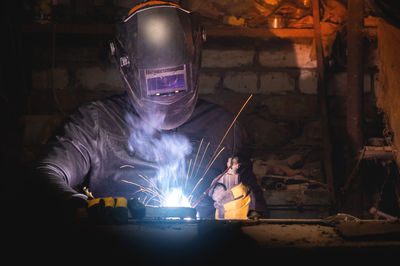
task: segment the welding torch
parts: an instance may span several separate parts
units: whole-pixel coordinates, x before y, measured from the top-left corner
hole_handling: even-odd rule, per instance
[[[192,208],[196,208],[196,207],[204,198],[208,193],[216,184],[231,168],[232,170],[232,164],[231,166],[227,168],[216,178],[214,180],[211,184],[199,197],[191,206]]]

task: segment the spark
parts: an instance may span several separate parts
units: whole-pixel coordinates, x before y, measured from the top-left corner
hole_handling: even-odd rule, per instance
[[[148,207],[152,207],[156,208],[159,207],[159,206],[148,204],[144,206]]]
[[[190,197],[196,189],[200,183],[201,183],[208,171],[211,167],[215,161],[219,156],[221,153],[225,148],[224,146],[217,154],[209,165],[206,170],[193,189],[189,196]]]
[[[120,169],[128,167],[131,168],[136,168],[132,165],[127,164],[125,165],[120,166]]]
[[[134,182],[132,182],[124,179],[120,181],[137,186],[143,190],[143,192],[147,192],[153,194],[151,195],[155,195],[161,198],[164,198],[164,196],[160,194],[156,191],[148,187],[145,187]]]
[[[193,176],[193,172],[196,164],[199,153],[200,150],[203,142],[204,138],[202,138],[200,143],[196,154],[194,163],[192,169],[191,173],[190,178]]]
[[[252,98],[253,94],[251,94],[242,106],[240,110],[232,122],[227,130],[224,135],[214,152],[211,158],[214,156],[221,145],[229,133],[231,129],[234,124],[245,107],[251,98]]]
[[[229,133],[232,127],[247,104],[250,100],[252,98],[253,94],[251,94],[242,106],[237,115],[236,115],[234,119],[227,130],[224,135],[214,152],[210,159],[209,165],[208,166],[206,170],[194,188],[189,196],[189,198],[192,198],[193,197],[193,193],[197,187],[203,179],[205,175],[208,171],[214,162],[216,158],[217,158],[224,148],[223,148],[218,152],[217,156],[214,156],[226,137]],[[196,202],[198,203],[202,198],[199,198]],[[204,195],[205,191],[201,194]],[[214,157],[214,159],[212,159],[213,157]]]
[[[210,144],[210,142],[208,142],[204,151],[201,159],[197,170],[195,175],[194,178],[196,178],[200,169],[200,167],[203,161],[205,155],[207,151]]]
[[[191,165],[192,161],[192,159],[190,159],[188,168],[185,182],[185,188],[186,188],[189,175]]]
[[[160,195],[164,195],[162,191],[156,186],[157,185],[153,183],[150,179],[151,178],[146,178],[144,175],[140,174],[137,175],[146,181],[159,192],[162,194]]]

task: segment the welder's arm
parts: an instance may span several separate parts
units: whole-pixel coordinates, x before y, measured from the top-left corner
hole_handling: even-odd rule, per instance
[[[86,199],[85,195],[77,193],[72,187],[82,183],[90,169],[93,156],[97,133],[97,124],[90,109],[83,108],[69,117],[59,132],[47,143],[42,155],[35,168],[35,175],[32,181],[32,192],[39,196],[47,203],[53,202],[53,205],[66,204],[70,203],[79,205],[84,203]]]
[[[33,182],[35,182],[34,186],[38,191],[40,193],[53,200],[58,201],[66,200],[72,197],[78,197],[86,199],[84,195],[76,192],[72,187],[80,182],[85,176],[88,170],[87,158],[71,143],[73,141],[58,138],[57,142],[49,144],[48,153],[44,158],[40,160],[35,170],[35,176]]]

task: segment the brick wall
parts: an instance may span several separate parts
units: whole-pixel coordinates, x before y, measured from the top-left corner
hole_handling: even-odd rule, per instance
[[[254,97],[238,121],[246,128],[249,140],[248,145],[254,157],[287,156],[294,153],[300,153],[313,157],[318,157],[321,151],[321,138],[318,114],[316,60],[311,59],[312,39],[281,39],[275,38],[264,40],[237,37],[239,38],[209,38],[203,49],[202,64],[199,88],[200,97],[224,106],[233,113],[237,112],[249,94],[253,93]],[[83,102],[100,98],[111,94],[123,92],[124,88],[118,73],[109,57],[106,45],[107,38],[96,38],[82,40],[78,39],[57,43],[53,85],[62,110],[68,112]],[[30,108],[32,114],[55,114],[59,108],[54,102],[51,91],[50,42],[42,43],[33,49],[33,59],[40,57],[40,63],[33,63]],[[333,133],[341,142],[344,138],[346,81],[346,71],[336,70],[330,73],[328,86],[330,109],[334,126]],[[372,47],[366,53],[369,60],[365,80],[367,120],[372,126],[376,121],[374,90],[377,76],[374,71],[375,51]]]
[[[296,39],[245,40],[241,39],[221,40],[213,40],[205,46],[203,54],[202,72],[200,82],[200,91],[203,97],[221,104],[234,112],[240,109],[240,105],[249,93],[255,94],[254,102],[242,116],[240,121],[245,125],[249,133],[251,147],[255,154],[265,157],[278,154],[281,150],[285,156],[289,153],[295,153],[307,146],[312,146],[314,150],[320,151],[321,139],[319,124],[319,115],[317,97],[317,84],[316,61],[311,58],[312,50],[312,39]],[[334,126],[333,135],[343,142],[345,137],[345,104],[347,72],[336,68],[328,74],[328,90],[331,118]],[[366,119],[372,126],[376,121],[376,116],[373,90],[377,86],[376,59],[376,49],[369,47],[366,51],[367,65],[364,81],[367,115]]]

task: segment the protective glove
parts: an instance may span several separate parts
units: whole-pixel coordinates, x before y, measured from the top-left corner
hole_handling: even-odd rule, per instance
[[[145,205],[141,203],[138,199],[132,198],[128,200],[128,208],[130,212],[132,220],[133,219],[139,219],[144,218],[144,217],[146,213],[145,209]]]
[[[106,197],[104,198],[99,198],[91,199],[87,200],[88,204],[88,210],[89,219],[97,223],[116,224],[120,224],[127,223],[128,219],[128,210],[127,206],[128,202],[126,198],[120,197]]]
[[[211,197],[214,201],[214,206],[216,209],[216,216],[215,214],[216,219],[223,219],[224,217],[225,212],[224,205],[229,202],[234,200],[233,194],[232,194],[230,190],[227,190],[225,185],[221,183],[217,183],[211,195]]]
[[[227,164],[228,169],[229,169],[225,175],[219,179],[219,182],[217,182],[213,190],[210,191],[209,195],[214,201],[214,206],[216,209],[216,219],[247,219],[247,216],[251,199],[249,189],[241,183],[239,183],[239,176],[237,172],[240,165],[237,156],[233,158],[229,158]]]
[[[57,218],[59,218],[64,222],[72,222],[87,218],[87,211],[86,213],[87,205],[86,196],[78,193],[73,195],[72,195],[64,200],[61,201],[59,206],[58,204],[56,210],[51,212],[53,217],[57,217],[57,215],[62,215]]]

